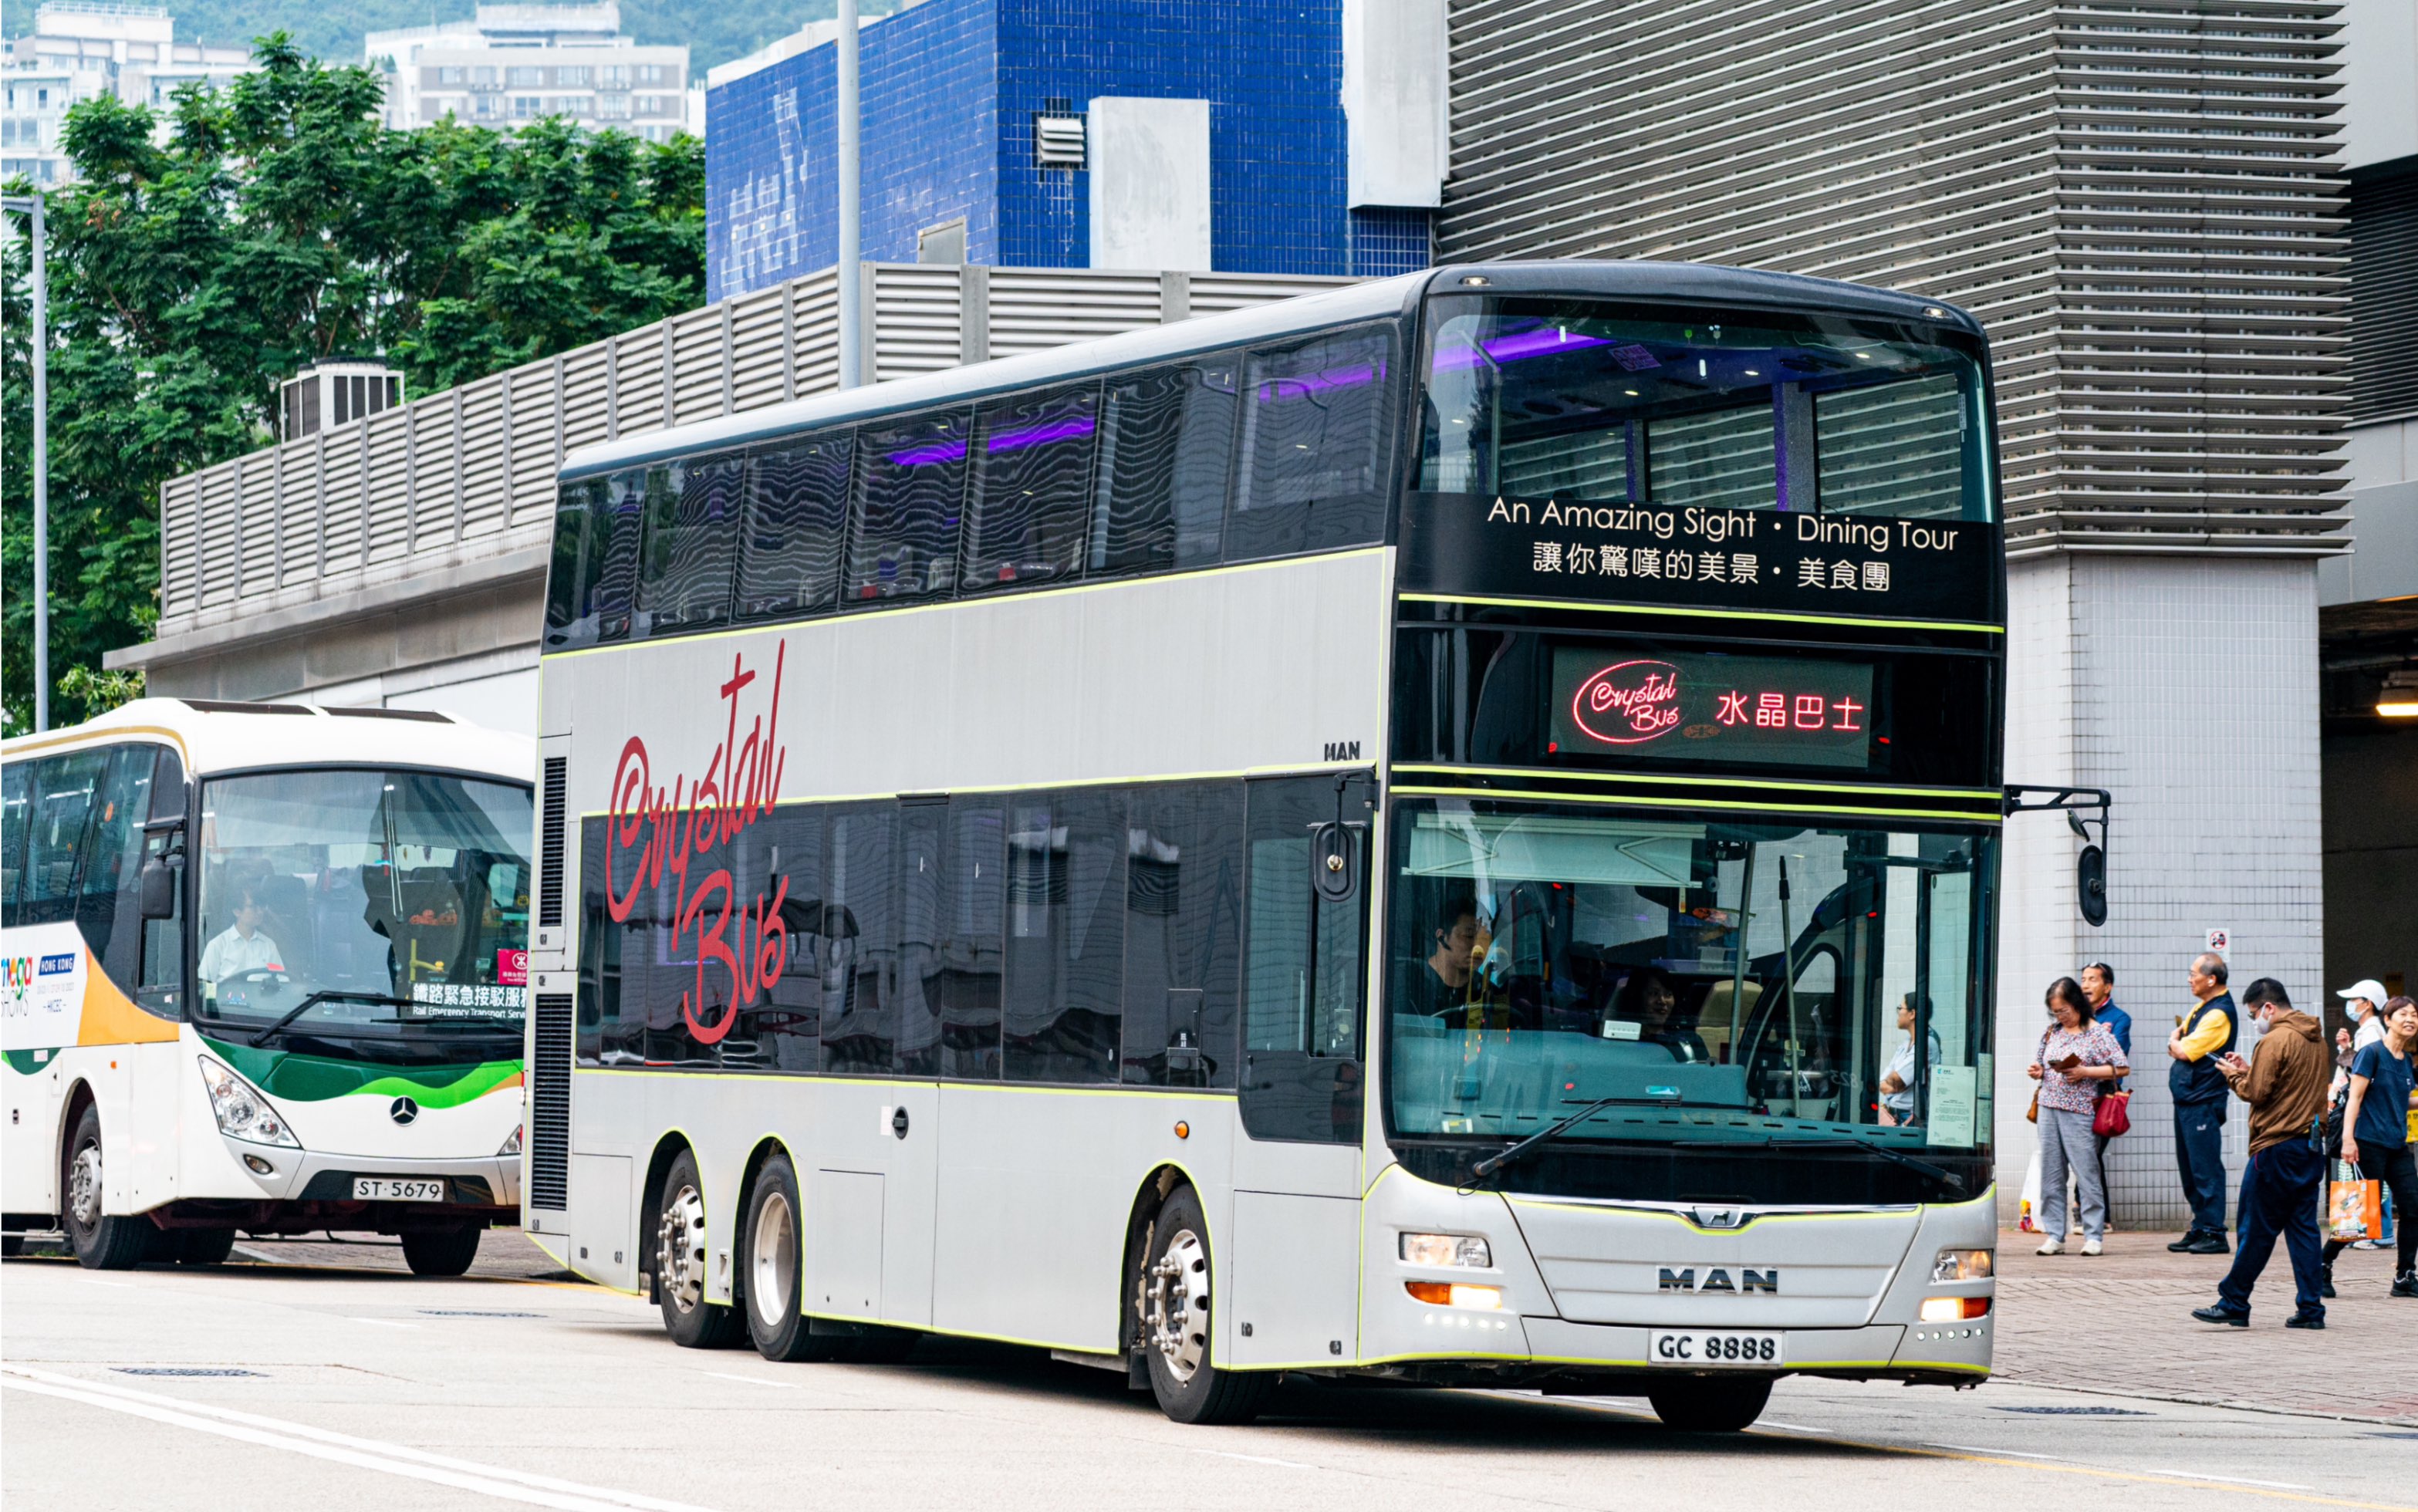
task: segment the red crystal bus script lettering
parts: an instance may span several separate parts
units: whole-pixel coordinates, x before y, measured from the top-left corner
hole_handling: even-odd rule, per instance
[[[1582,681],[1573,697],[1571,712],[1574,725],[1591,739],[1606,744],[1624,745],[1638,744],[1660,738],[1678,725],[1681,718],[1678,693],[1678,669],[1671,664],[1653,660],[1635,660],[1605,667]]]
[[[681,999],[681,1018],[698,1044],[716,1044],[730,1032],[742,1006],[752,1004],[786,970],[787,939],[781,920],[788,891],[787,877],[773,878],[773,893],[742,900],[729,869],[720,866],[691,878],[691,863],[746,831],[773,809],[787,755],[777,729],[786,642],[781,642],[772,673],[769,709],[753,716],[742,737],[740,723],[747,691],[759,675],[735,654],[730,679],[718,688],[726,709],[726,734],[695,779],[676,774],[669,791],[652,785],[649,751],[641,736],[627,740],[617,766],[606,823],[605,890],[608,915],[616,924],[628,921],[644,889],[673,878],[672,948],[694,943],[696,985]],[[730,986],[718,1018],[706,1022],[708,963],[728,974]]]

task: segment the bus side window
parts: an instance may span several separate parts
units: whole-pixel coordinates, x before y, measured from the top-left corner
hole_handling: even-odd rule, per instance
[[[751,857],[742,863],[742,885],[754,887],[759,876],[764,897],[783,896],[777,926],[782,936],[780,971],[755,1004],[742,1007],[734,1034],[723,1042],[723,1066],[808,1073],[818,1070],[824,994],[823,969],[828,954],[822,898],[824,817],[819,808],[775,809],[739,843],[753,844],[763,858],[759,870]]]
[[[938,993],[942,1076],[996,1080],[1002,1076],[1001,1019],[1003,979],[1002,936],[1006,893],[1005,805],[996,797],[954,798],[949,805],[946,886],[943,891],[942,974]]]
[[[1396,374],[1390,325],[1329,333],[1284,347],[1255,349],[1248,357],[1243,417],[1242,463],[1228,528],[1227,559],[1241,560],[1364,544],[1382,539],[1393,464]]]
[[[647,540],[644,565],[638,575],[638,611],[650,635],[718,625],[730,618],[730,569],[739,553],[739,511],[746,466],[735,455],[658,464],[647,470]]]
[[[1217,564],[1219,560],[1226,502],[1231,484],[1238,389],[1238,358],[1226,354],[1177,367],[1152,370],[1109,385],[1102,422],[1090,561],[1094,574],[1122,575]]]
[[[1113,788],[1081,788],[1018,798],[1010,803],[1003,1058],[1005,1080],[1098,1084],[1116,1080],[1123,981],[1126,850],[1125,793]]]
[[[96,794],[104,780],[111,752],[103,748],[42,758],[36,764],[32,815],[19,923],[28,925],[69,923],[76,915],[76,871]]]
[[[954,588],[967,464],[967,422],[963,412],[933,412],[860,431],[855,507],[852,512],[845,596],[850,601],[948,596]]]
[[[743,621],[830,611],[837,602],[853,448],[851,432],[841,430],[800,438],[752,457],[746,474],[744,521],[737,579],[735,616]]]
[[[820,1065],[826,1073],[891,1074],[896,1032],[896,917],[894,863],[898,813],[894,803],[840,806],[832,811],[825,862],[826,931],[832,953],[825,969]]]
[[[1329,777],[1257,782],[1248,786],[1248,857],[1241,1112],[1252,1138],[1355,1143],[1361,1136],[1361,1083],[1358,1056],[1366,889],[1337,902],[1323,898],[1312,889],[1312,826],[1335,817],[1335,784]]]
[[[643,473],[631,472],[579,481],[564,486],[557,517],[547,594],[544,645],[549,649],[581,647],[628,635],[642,528]]]
[[[25,871],[26,834],[30,826],[32,762],[16,760],[0,767],[0,925],[17,927]]]
[[[144,824],[148,817],[156,748],[145,744],[116,747],[106,776],[99,791],[79,886],[77,924],[97,962],[122,991],[138,985],[142,934],[139,903],[139,878],[144,854]]]
[[[1146,1085],[1232,1087],[1235,1076],[1235,1018],[1241,926],[1244,792],[1241,782],[1147,786],[1133,792],[1128,832],[1122,1079]]]
[[[1085,558],[1086,509],[1097,440],[1098,392],[1095,384],[988,402],[978,408],[972,510],[961,588],[969,593],[1079,575]]]

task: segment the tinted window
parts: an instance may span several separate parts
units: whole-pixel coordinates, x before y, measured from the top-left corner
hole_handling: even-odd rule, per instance
[[[952,800],[948,815],[947,876],[939,979],[934,994],[941,1022],[943,1076],[992,1079],[1001,1077],[1001,1008],[1002,993],[1002,934],[1006,891],[1005,807],[998,799]]]
[[[897,822],[897,902],[899,925],[897,961],[896,1067],[903,1075],[937,1076],[941,1063],[941,1008],[938,996],[945,970],[941,939],[944,926],[945,836],[947,811],[943,802],[921,801],[900,804]]]
[[[737,614],[742,620],[807,614],[830,609],[837,599],[852,447],[852,433],[839,431],[803,439],[754,457],[747,471],[742,554],[738,575]]]
[[[1386,482],[1390,473],[1394,381],[1390,328],[1365,328],[1249,354],[1243,416],[1243,462],[1226,555],[1235,560],[1374,542],[1382,537]]]
[[[15,926],[24,875],[24,849],[31,811],[31,761],[14,761],[0,766],[0,896],[5,896],[6,924]]]
[[[747,886],[761,877],[767,899],[779,897],[780,972],[754,1004],[743,1007],[733,1033],[723,1045],[723,1064],[809,1073],[819,1068],[820,1018],[831,953],[820,890],[823,874],[825,817],[819,809],[789,808],[773,811],[742,837],[756,852],[742,861],[739,875]]]
[[[897,911],[895,901],[895,809],[887,804],[837,809],[831,815],[825,870],[826,930],[833,958],[826,970],[821,1059],[824,1071],[883,1075],[891,1072],[896,1035],[895,1005]]]
[[[1820,508],[1827,512],[1864,512],[1955,519],[1962,513],[1966,485],[1965,412],[1957,374],[1941,372],[1909,379],[1817,393],[1813,397]]]
[[[1107,387],[1090,565],[1094,573],[1127,573],[1213,564],[1218,560],[1232,470],[1237,401],[1237,359],[1230,356],[1143,374]]]
[[[959,415],[941,415],[864,429],[859,434],[856,509],[849,546],[846,595],[850,602],[946,595],[953,586],[967,462],[966,420]]]
[[[736,456],[659,465],[646,473],[646,542],[638,606],[651,634],[720,624],[728,619],[733,563],[739,537],[742,465]]]
[[[1769,403],[1649,420],[1647,451],[1651,496],[1659,505],[1772,510],[1776,505],[1777,481],[1774,415]]]
[[[621,638],[629,634],[643,529],[643,474],[634,472],[577,481],[565,487],[558,515],[549,581],[545,644],[548,649],[565,649]]]
[[[978,410],[972,517],[968,534],[964,586],[969,592],[1079,575],[1083,562],[1093,460],[1097,441],[1098,391],[1090,387],[990,402]]]
[[[1322,778],[1252,783],[1248,797],[1248,856],[1241,1111],[1247,1130],[1255,1138],[1348,1142],[1359,1138],[1361,1099],[1358,1049],[1362,975],[1365,890],[1339,902],[1319,897],[1311,886],[1312,825],[1335,817],[1334,784]]]
[[[142,936],[138,883],[144,850],[142,825],[149,815],[156,748],[147,744],[117,747],[96,802],[80,884],[76,918],[83,936],[106,973],[124,990],[135,986],[139,975]]]
[[[1122,1079],[1145,1085],[1233,1086],[1236,989],[1241,922],[1243,787],[1239,782],[1148,787],[1133,792],[1128,821]]]
[[[34,924],[69,922],[75,914],[75,874],[86,823],[106,775],[111,751],[103,748],[43,758],[38,764],[22,904],[21,924]]]
[[[1094,1082],[1116,1079],[1123,966],[1124,864],[1126,843],[1123,793],[1084,789],[1012,801],[1009,809],[1005,956],[1004,1072],[1007,1080]]]

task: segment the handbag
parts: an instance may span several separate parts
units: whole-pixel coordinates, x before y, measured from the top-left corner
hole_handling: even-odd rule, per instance
[[[2028,1122],[2037,1123],[2039,1119],[2040,1090],[2036,1085],[2026,1116]],[[2036,1049],[2035,1063],[2039,1063],[2044,1052],[2047,1036],[2044,1032]]]
[[[2348,1170],[2350,1179],[2335,1179],[2329,1184],[2326,1220],[2326,1238],[2342,1242],[2382,1237],[2380,1182],[2361,1179],[2357,1165],[2337,1165],[2337,1171]]]
[[[2092,1127],[2094,1135],[2104,1138],[2120,1136],[2130,1131],[2128,1106],[2131,1092],[2120,1091],[2104,1093],[2100,1098],[2094,1111]]]

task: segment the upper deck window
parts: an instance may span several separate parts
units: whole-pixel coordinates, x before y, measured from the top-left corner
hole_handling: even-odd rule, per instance
[[[1332,333],[1285,347],[1254,350],[1248,358],[1243,413],[1243,458],[1228,533],[1228,558],[1252,558],[1362,543],[1382,537],[1393,452],[1392,335],[1388,327],[1370,327]]]
[[[1649,310],[1578,299],[1450,298],[1433,302],[1418,487],[1427,492],[1982,521],[1993,519],[1982,365],[1963,337],[1938,328],[1820,313]]]

